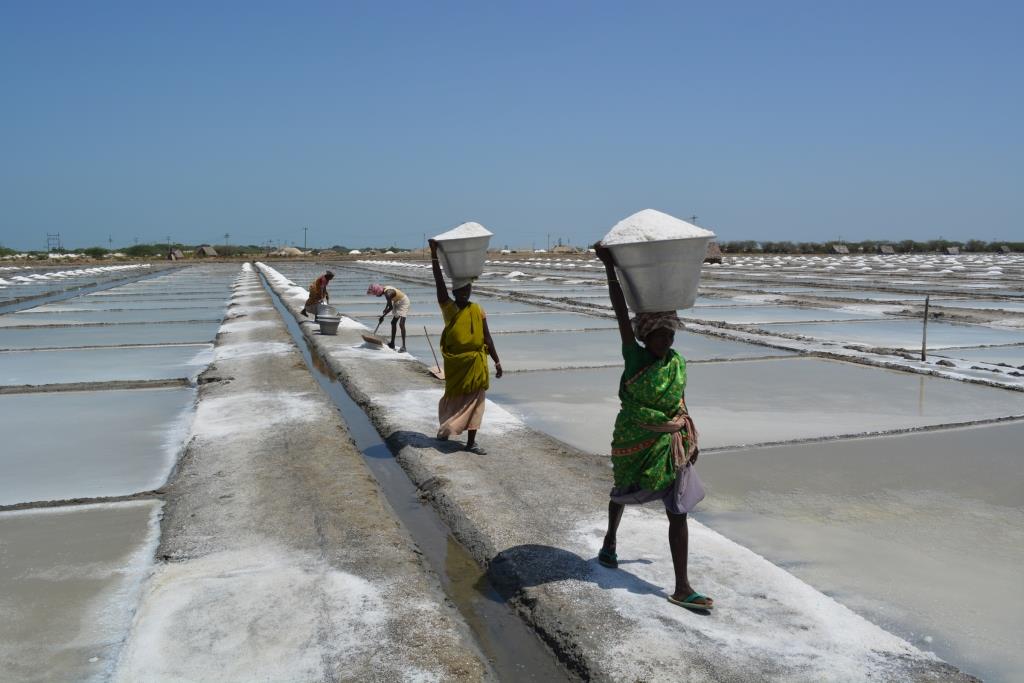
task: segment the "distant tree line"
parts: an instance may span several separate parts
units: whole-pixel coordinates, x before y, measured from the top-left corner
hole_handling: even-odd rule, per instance
[[[173,242],[169,244],[165,243],[147,243],[118,248],[108,248],[96,246],[77,249],[61,249],[59,253],[79,253],[97,259],[116,253],[135,258],[166,258],[171,250],[179,250],[187,255],[196,251],[203,245],[213,246],[219,256],[231,257],[240,256],[255,256],[264,255],[278,250],[280,246],[260,245],[242,245],[206,243],[193,245]],[[396,253],[404,253],[412,250],[394,246],[388,247],[374,247],[369,246],[359,248],[362,253],[392,251]],[[335,252],[339,254],[347,254],[351,249],[343,245],[335,245],[324,249],[314,248],[306,249],[315,255],[321,252]],[[18,251],[0,246],[0,256],[15,255]],[[38,250],[30,250],[26,253],[45,256],[46,251]]]
[[[998,252],[1005,245],[1015,252],[1024,251],[1024,242],[1019,242],[971,240],[963,241],[938,239],[926,241],[905,240],[899,241],[865,240],[858,242],[845,241],[815,242],[771,241],[758,242],[751,240],[720,242],[719,245],[723,253],[766,253],[789,254],[812,254],[833,253],[833,245],[844,244],[851,253],[878,253],[881,246],[891,246],[896,253],[915,253],[942,252],[951,247],[957,247],[963,252]]]

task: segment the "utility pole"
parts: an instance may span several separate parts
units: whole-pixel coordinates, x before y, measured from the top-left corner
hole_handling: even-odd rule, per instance
[[[108,235],[108,250],[111,250],[112,248],[112,235]]]
[[[230,235],[227,231],[224,235],[225,243],[225,247],[229,246],[228,245],[228,242]]]
[[[550,237],[550,233],[548,233],[547,236],[547,251],[550,251],[550,241],[551,243]]]
[[[171,236],[167,234],[166,238],[167,244],[167,251],[168,257],[171,253]]]
[[[926,295],[924,310],[924,317],[922,335],[921,360],[926,362],[927,358],[927,326],[929,311],[930,295]]]
[[[303,227],[304,235],[303,249],[306,250],[307,248],[307,239],[308,227]]]
[[[697,225],[697,221],[698,217],[697,215],[692,215],[689,219],[689,220],[692,224]]]

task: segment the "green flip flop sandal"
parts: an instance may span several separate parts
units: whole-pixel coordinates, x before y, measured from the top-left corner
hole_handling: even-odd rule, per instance
[[[709,604],[694,602],[694,600],[701,599],[708,600],[708,597],[698,592],[694,592],[682,600],[677,600],[670,595],[666,598],[672,604],[689,609],[702,610],[709,610],[713,609],[713,603]]]

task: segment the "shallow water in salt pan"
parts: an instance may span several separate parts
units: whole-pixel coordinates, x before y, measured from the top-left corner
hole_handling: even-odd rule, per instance
[[[853,312],[841,309],[779,306],[735,306],[731,307],[702,307],[686,311],[680,314],[685,319],[709,320],[745,324],[788,321],[845,320],[862,320],[882,317],[880,314],[869,312]]]
[[[1024,346],[1004,346],[1000,347],[973,349],[949,349],[936,353],[935,356],[960,359],[971,361],[997,364],[1002,363],[1008,364],[1018,368],[1024,367]]]
[[[141,300],[137,297],[102,297],[84,296],[33,308],[33,312],[57,312],[69,310],[117,310],[160,309],[194,307],[223,307],[227,299],[227,294],[213,296],[179,297],[154,297],[148,296]]]
[[[837,343],[854,343],[878,347],[920,350],[922,331],[922,322],[918,320],[883,320],[848,323],[788,323],[764,324],[764,329],[769,332],[785,332]],[[938,349],[961,346],[1024,343],[1024,330],[1020,331],[975,325],[960,325],[929,320],[927,334],[928,349]]]
[[[15,681],[107,681],[129,627],[141,581],[151,565],[157,541],[161,503],[154,501],[133,502],[0,513],[0,603],[5,618],[0,619],[0,679]]]
[[[709,492],[695,517],[778,564],[886,628],[988,680],[1015,681],[1024,669],[1024,648],[1019,624],[1024,623],[1024,584],[1019,576],[1024,560],[1024,470],[1024,422],[887,437],[709,453],[697,464]]]
[[[220,322],[211,321],[202,323],[175,323],[144,325],[120,325],[8,329],[0,329],[0,349],[67,348],[86,346],[115,346],[129,344],[162,344],[210,342],[215,338]]]
[[[35,385],[86,382],[99,382],[133,380],[158,380],[194,377],[212,360],[212,345],[74,350],[0,352],[0,385]]]
[[[0,326],[61,325],[135,323],[177,321],[218,321],[224,316],[225,308],[221,305],[214,307],[183,307],[168,309],[102,310],[87,310],[59,312],[43,312],[25,311],[0,317]]]
[[[195,388],[179,388],[0,395],[0,434],[4,434],[4,446],[0,453],[0,505],[39,501],[124,495],[158,488],[168,476],[185,434],[183,430],[194,401]]]
[[[708,448],[836,436],[1024,414],[1024,393],[954,382],[938,378],[815,358],[790,358],[716,363],[694,363],[688,366],[687,402],[701,435],[701,447]],[[512,374],[493,382],[488,396],[533,426],[585,451],[608,453],[612,428],[619,406],[617,394],[621,368]]]

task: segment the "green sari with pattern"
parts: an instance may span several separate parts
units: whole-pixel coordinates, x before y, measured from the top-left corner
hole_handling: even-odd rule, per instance
[[[623,354],[626,364],[620,383],[619,395],[621,406],[614,427],[612,445],[612,459],[615,489],[639,488],[654,491],[662,490],[673,484],[677,475],[677,469],[673,456],[672,443],[673,435],[669,433],[655,433],[643,426],[667,423],[685,410],[684,394],[686,382],[685,360],[673,348],[664,359],[659,359],[635,342],[623,345]],[[688,441],[688,435],[683,434],[684,441]]]

